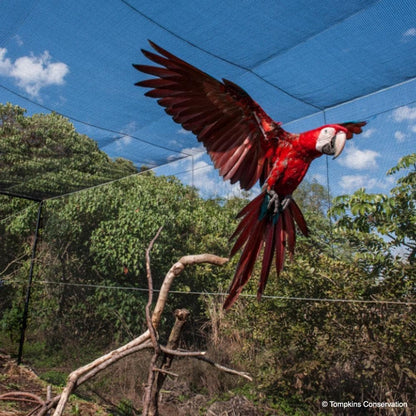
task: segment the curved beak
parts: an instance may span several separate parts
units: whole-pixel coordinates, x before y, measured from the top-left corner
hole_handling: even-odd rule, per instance
[[[346,133],[343,131],[339,131],[334,138],[334,148],[333,159],[337,158],[342,152],[346,142],[347,138]]]

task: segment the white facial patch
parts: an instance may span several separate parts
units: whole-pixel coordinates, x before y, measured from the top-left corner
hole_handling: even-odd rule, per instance
[[[326,127],[321,130],[316,145],[316,150],[317,150],[322,153],[322,149],[326,144],[330,143],[336,132],[335,128],[331,127]]]

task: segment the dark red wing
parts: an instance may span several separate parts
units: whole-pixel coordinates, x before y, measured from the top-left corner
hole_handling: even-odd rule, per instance
[[[145,95],[159,99],[158,102],[173,119],[185,129],[193,132],[204,145],[220,174],[232,183],[239,182],[242,189],[250,189],[262,175],[266,158],[271,154],[270,150],[277,145],[277,140],[266,138],[267,132],[282,130],[242,88],[227,80],[219,81],[173,55],[150,41],[151,45],[160,55],[147,51],[141,50],[146,57],[160,66],[134,65],[137,70],[157,77],[139,82],[135,85],[151,88]],[[277,133],[269,135],[277,137]]]
[[[362,131],[362,127],[363,127],[368,123],[365,121],[361,121],[357,122],[349,122],[341,123],[340,125],[348,130],[347,137],[347,139],[351,139],[353,136],[353,134],[360,134]]]

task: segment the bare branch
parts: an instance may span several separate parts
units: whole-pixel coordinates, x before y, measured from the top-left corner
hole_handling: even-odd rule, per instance
[[[155,416],[159,414],[158,409],[159,395],[167,375],[171,372],[167,371],[170,369],[174,356],[166,353],[164,355],[159,369],[153,369],[157,371],[152,389],[149,410],[149,416]],[[175,350],[178,348],[181,331],[186,321],[187,321],[191,313],[186,309],[175,309],[175,322],[168,339],[167,348],[171,350]]]
[[[23,401],[31,403],[37,403],[41,405],[44,405],[44,401],[38,396],[32,393],[26,392],[8,392],[10,393],[5,393],[1,395],[0,396],[0,400],[8,400],[19,401]]]
[[[178,262],[173,265],[166,275],[161,287],[158,299],[156,304],[154,310],[152,318],[153,325],[156,329],[161,319],[161,316],[165,306],[170,288],[174,278],[182,272],[186,266],[196,264],[204,263],[208,263],[221,266],[225,264],[229,259],[209,254],[201,254],[199,255],[190,255],[182,257]]]
[[[210,254],[204,253],[206,254],[190,255],[184,256],[178,261],[181,263],[186,266],[186,265],[190,265],[204,263],[208,263],[220,266],[224,265],[229,259]]]
[[[145,308],[147,325],[154,350],[154,354],[149,365],[148,378],[143,401],[143,415],[148,416],[152,395],[152,389],[155,379],[155,373],[154,368],[156,367],[156,363],[161,351],[157,338],[157,334],[154,326],[153,325],[151,313],[151,307],[153,299],[153,283],[150,262],[150,252],[163,227],[160,227],[155,236],[151,241],[146,251],[146,266],[148,285],[148,301]]]
[[[15,258],[9,263],[6,265],[4,269],[0,272],[0,276],[4,275],[7,271],[13,264],[18,262],[22,259],[28,256],[28,254],[27,253],[23,253],[23,254]]]
[[[69,375],[67,384],[63,391],[59,397],[59,401],[54,413],[53,416],[61,416],[70,395],[75,388],[115,362],[126,356],[131,354],[141,349],[148,347],[147,341],[151,338],[148,330],[141,335],[123,346],[111,352],[76,370]]]
[[[252,377],[248,374],[250,373],[243,372],[226,367],[215,362],[206,357],[197,355],[193,357],[195,358],[202,361],[203,361],[220,370],[227,373],[240,376],[241,377],[245,378],[250,381],[253,381]]]
[[[162,369],[163,368],[154,367],[153,370],[154,372],[158,372],[166,375],[169,375],[176,378],[180,376],[179,375],[175,373]]]
[[[160,345],[160,349],[165,353],[176,356],[181,357],[199,357],[207,355],[205,351],[192,351],[176,350],[165,347]]]
[[[43,416],[45,407],[52,408],[57,404],[53,416],[62,416],[64,408],[70,395],[76,387],[88,380],[107,367],[120,359],[140,350],[151,346],[151,335],[148,329],[143,334],[121,347],[108,353],[88,364],[72,372],[68,378],[67,384],[61,395],[54,398],[43,407],[41,411]],[[173,265],[166,275],[161,287],[160,291],[151,320],[154,329],[156,330],[160,322],[161,316],[165,306],[170,288],[175,277],[179,275],[187,265],[206,263],[217,265],[222,265],[226,263],[228,259],[209,254],[202,254],[198,255],[191,255],[182,257],[178,262]],[[154,239],[158,237],[158,233]]]
[[[145,309],[146,313],[146,319],[148,328],[153,345],[155,349],[155,352],[159,354],[160,352],[158,345],[157,336],[155,328],[153,325],[151,313],[151,307],[153,300],[153,283],[151,271],[150,260],[150,252],[163,227],[160,227],[155,236],[151,241],[146,251],[146,266],[148,285],[148,301]]]

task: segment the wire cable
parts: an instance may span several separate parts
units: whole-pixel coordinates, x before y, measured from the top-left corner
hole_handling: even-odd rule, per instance
[[[171,152],[184,155],[183,157],[192,156],[184,151],[183,150],[179,151],[144,139],[125,133],[115,130],[93,124],[76,118],[66,114],[62,113],[42,104],[23,95],[7,87],[0,83],[0,87],[12,94],[26,101],[50,112],[53,112],[67,118],[71,120],[89,127],[92,127],[100,130],[119,135],[122,137],[128,137],[151,146]]]
[[[150,22],[173,36],[191,46],[221,61],[238,68],[248,72],[265,83],[288,96],[304,104],[314,108],[321,111],[324,109],[305,100],[300,98],[293,94],[280,87],[256,73],[252,68],[244,66],[230,60],[207,50],[190,41],[164,26],[155,20],[138,9],[126,0],[119,0],[132,10]]]
[[[291,300],[305,302],[319,302],[342,303],[376,304],[388,304],[406,306],[416,306],[416,301],[385,300],[346,299],[344,298],[326,298],[304,297],[269,295],[263,295],[261,299],[282,300]],[[115,286],[91,284],[60,282],[45,281],[35,281],[36,284],[68,286],[110,290],[121,290],[128,291],[147,292],[149,288],[144,288],[120,286]],[[188,291],[170,290],[169,293],[182,295],[211,296],[216,296],[225,297],[229,293],[222,292]],[[256,298],[258,295],[243,293],[239,296],[249,298]],[[154,292],[160,292],[160,289],[154,289]]]

